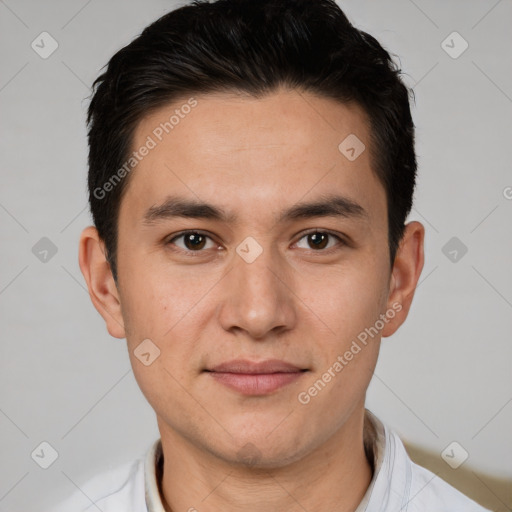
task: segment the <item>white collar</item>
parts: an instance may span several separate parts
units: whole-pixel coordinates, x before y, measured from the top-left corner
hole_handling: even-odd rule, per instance
[[[374,468],[372,480],[361,502],[355,512],[364,512],[368,504],[379,472],[382,466],[386,445],[386,435],[385,428],[381,421],[366,408],[365,412],[364,433],[365,449],[370,456],[373,455],[373,464]],[[161,439],[157,439],[151,447],[146,456],[144,465],[145,481],[145,494],[146,504],[148,512],[166,512],[161,499],[158,482],[161,477],[161,470],[163,462],[163,456]]]
[[[146,503],[148,512],[166,512],[162,502],[158,483],[161,473],[157,469],[162,467],[163,457],[161,439],[157,439],[147,453],[144,465],[145,495]]]

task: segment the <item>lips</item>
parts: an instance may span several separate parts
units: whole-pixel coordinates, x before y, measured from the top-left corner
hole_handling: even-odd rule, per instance
[[[260,362],[254,362],[240,359],[223,363],[214,367],[209,371],[225,373],[248,374],[261,374],[284,373],[293,373],[303,371],[298,367],[284,361],[273,359]]]
[[[263,395],[271,393],[301,378],[307,370],[298,367],[290,363],[275,359],[258,362],[238,359],[220,364],[206,371],[214,380],[244,395]]]

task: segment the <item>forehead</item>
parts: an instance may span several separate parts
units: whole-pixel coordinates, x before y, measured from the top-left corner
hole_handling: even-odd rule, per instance
[[[324,195],[335,191],[368,203],[368,209],[385,206],[384,191],[371,168],[369,140],[369,125],[364,111],[355,104],[349,105],[303,92],[282,90],[260,98],[225,93],[200,95],[174,102],[154,112],[139,123],[134,134],[132,150],[136,151],[146,145],[152,147],[135,167],[123,203],[129,203],[130,212],[149,207],[163,200],[167,194],[202,199],[213,199],[229,211],[237,209],[253,214],[257,205],[277,211],[286,203],[294,203],[307,196]]]

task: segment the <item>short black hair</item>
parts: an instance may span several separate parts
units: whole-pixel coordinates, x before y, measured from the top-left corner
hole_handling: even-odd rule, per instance
[[[116,261],[118,215],[122,198],[130,177],[126,165],[132,151],[133,136],[138,123],[151,112],[188,95],[217,92],[238,92],[258,98],[284,87],[360,106],[368,117],[371,132],[370,149],[372,169],[384,187],[387,199],[390,260],[392,264],[404,232],[406,218],[412,206],[417,166],[414,145],[414,125],[410,114],[409,95],[414,93],[401,81],[401,71],[390,55],[373,36],[355,28],[334,0],[220,0],[213,2],[197,0],[163,16],[144,29],[140,35],[112,57],[103,73],[95,80],[88,112],[89,171],[88,180],[90,206],[94,223],[105,245],[107,258],[114,277],[117,281]]]

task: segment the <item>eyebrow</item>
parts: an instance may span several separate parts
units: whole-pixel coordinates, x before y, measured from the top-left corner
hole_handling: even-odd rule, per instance
[[[149,226],[159,222],[177,217],[220,221],[226,223],[235,223],[237,219],[235,214],[226,212],[223,208],[197,200],[192,200],[170,195],[163,203],[149,208],[145,213],[143,219],[144,224]],[[281,223],[292,220],[322,217],[336,217],[351,218],[368,220],[368,213],[361,205],[349,198],[338,195],[328,195],[310,202],[299,203],[290,207],[279,214],[277,221]]]
[[[301,203],[295,205],[282,212],[278,220],[279,222],[283,222],[302,218],[306,219],[311,218],[327,216],[362,219],[367,219],[368,215],[365,209],[358,203],[346,197],[337,195],[329,195],[311,202]]]

